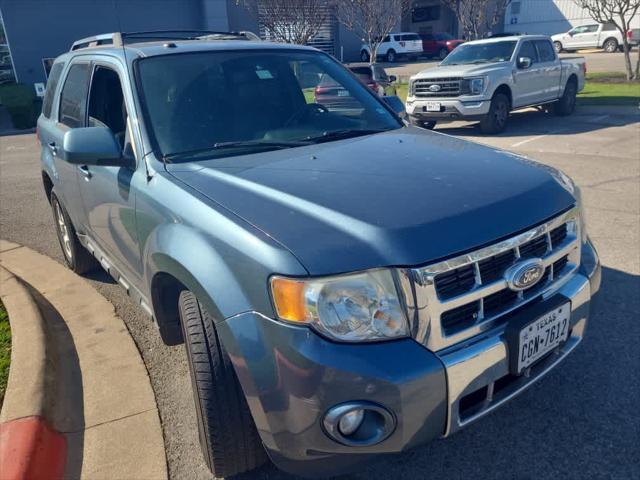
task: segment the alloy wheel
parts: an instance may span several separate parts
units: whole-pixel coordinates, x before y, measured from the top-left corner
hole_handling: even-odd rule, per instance
[[[58,200],[56,199],[54,204],[56,220],[56,224],[61,241],[64,253],[69,261],[73,258],[71,239],[68,227],[66,223],[65,218]]]

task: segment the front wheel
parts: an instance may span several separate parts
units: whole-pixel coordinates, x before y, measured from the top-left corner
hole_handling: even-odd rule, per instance
[[[612,38],[608,39],[604,42],[603,47],[604,51],[608,53],[614,53],[618,51],[618,42],[615,38]]]
[[[508,97],[502,93],[496,93],[492,99],[489,111],[480,122],[480,128],[483,133],[488,134],[495,134],[504,131],[506,127],[510,110],[510,103]]]
[[[556,40],[553,44],[555,50],[558,54],[562,52],[563,48],[561,42],[557,41]]]
[[[62,250],[65,263],[71,270],[78,274],[83,274],[91,271],[98,267],[98,262],[82,245],[77,237],[75,229],[67,212],[58,198],[55,193],[51,193],[50,199],[51,203],[57,236]]]
[[[565,88],[562,96],[559,101],[555,103],[554,107],[554,111],[556,115],[561,116],[566,116],[571,114],[574,112],[576,104],[577,88],[576,80],[570,79]]]
[[[212,317],[191,291],[184,290],[179,297],[179,314],[183,332],[190,370],[198,423],[200,442],[205,460],[212,473],[217,477],[228,477],[254,469],[265,463],[267,458],[240,385],[229,357],[218,336]]]
[[[444,60],[448,55],[449,52],[445,48],[441,48],[438,53],[438,57],[440,60]]]

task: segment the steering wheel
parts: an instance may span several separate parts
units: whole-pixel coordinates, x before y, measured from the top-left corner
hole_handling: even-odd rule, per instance
[[[290,116],[285,122],[284,124],[285,128],[298,123],[303,119],[311,114],[317,114],[328,113],[329,111],[325,106],[317,103],[310,103],[304,105]]]

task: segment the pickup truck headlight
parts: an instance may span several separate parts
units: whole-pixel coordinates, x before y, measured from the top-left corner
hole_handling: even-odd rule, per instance
[[[586,242],[588,238],[587,233],[587,228],[584,208],[582,198],[581,190],[570,177],[560,170],[552,167],[546,167],[551,173],[559,184],[564,187],[567,191],[573,195],[576,200],[576,204],[579,210],[579,227],[582,243]]]
[[[297,324],[306,324],[328,337],[338,341],[361,342],[391,339],[409,335],[406,317],[400,303],[391,272],[387,270],[374,270],[361,273],[313,279],[299,279],[276,276],[271,278],[271,290],[278,319]]]
[[[409,83],[408,92],[408,96],[413,97],[415,94],[415,83],[417,83],[413,80],[410,80]]]
[[[479,77],[477,78],[463,79],[461,82],[461,86],[460,88],[461,94],[474,95],[478,95],[483,93],[485,88],[485,77]]]

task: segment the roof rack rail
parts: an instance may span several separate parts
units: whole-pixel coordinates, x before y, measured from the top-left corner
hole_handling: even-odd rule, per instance
[[[220,40],[233,38],[251,40],[261,40],[258,36],[252,32],[246,31],[233,32],[201,30],[158,30],[154,31],[122,32],[116,32],[87,37],[74,42],[70,50],[74,51],[89,47],[106,46],[120,47],[127,43],[133,43],[169,40],[211,40],[220,39]]]

